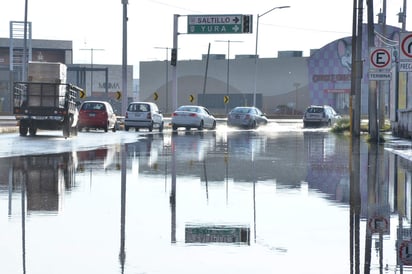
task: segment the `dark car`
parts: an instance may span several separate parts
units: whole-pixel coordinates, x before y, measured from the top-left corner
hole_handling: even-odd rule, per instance
[[[250,128],[254,129],[261,125],[266,125],[268,122],[268,120],[264,113],[259,109],[255,107],[236,107],[228,113],[227,120],[227,126],[234,126],[241,127]]]
[[[110,103],[103,101],[85,101],[80,105],[79,117],[79,121],[78,128],[80,132],[83,129],[103,129],[106,133],[109,129],[115,132],[116,130],[117,124],[117,118]]]

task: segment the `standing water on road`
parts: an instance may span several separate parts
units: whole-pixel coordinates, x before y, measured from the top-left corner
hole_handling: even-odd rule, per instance
[[[411,263],[411,184],[410,163],[380,146],[369,145],[363,142],[352,144],[348,138],[320,130],[287,131],[259,131],[180,131],[174,134],[119,133],[137,136],[134,142],[107,145],[91,150],[79,150],[49,154],[0,158],[0,243],[0,273],[180,273],[376,273],[406,271]]]

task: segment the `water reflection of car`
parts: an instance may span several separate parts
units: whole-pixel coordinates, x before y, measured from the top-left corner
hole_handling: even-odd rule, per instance
[[[200,161],[204,160],[209,151],[213,151],[215,147],[216,141],[216,136],[215,132],[206,132],[188,131],[186,132],[177,134],[173,134],[171,141],[174,147],[176,152],[177,158],[183,160]]]
[[[137,142],[130,143],[126,144],[126,149],[128,157],[135,159],[139,158],[140,159],[146,159],[141,162],[146,164],[150,167],[157,164],[159,158],[164,148],[164,140],[162,134],[157,135],[149,134],[147,135],[143,135],[139,138]]]
[[[313,105],[307,108],[304,114],[303,119],[303,123],[304,127],[315,126],[331,126],[338,121],[341,117],[331,106],[325,105],[321,106]]]
[[[164,125],[163,117],[156,104],[151,102],[131,102],[128,106],[125,116],[125,130],[127,131],[131,128],[135,128],[137,131],[141,128],[147,128],[151,132],[153,128],[157,128],[162,133]]]
[[[79,121],[78,128],[80,132],[83,128],[88,129],[103,129],[106,133],[109,129],[115,132],[116,128],[117,119],[112,107],[111,104],[105,101],[84,101],[80,107],[79,116]]]
[[[185,106],[181,106],[176,109],[172,114],[171,124],[174,131],[181,127],[185,127],[187,131],[192,128],[196,128],[199,130],[203,130],[204,128],[209,129],[216,129],[216,120],[214,116],[210,112],[208,109],[202,106],[190,105]]]
[[[227,143],[229,151],[234,154],[238,155],[238,158],[247,158],[252,155],[256,155],[260,154],[265,150],[266,146],[267,137],[263,134],[259,134],[258,131],[234,131],[232,132],[228,132],[227,137]]]
[[[230,111],[227,116],[227,126],[234,126],[250,128],[254,129],[261,125],[265,125],[269,122],[267,118],[261,110],[255,107],[236,107]]]
[[[117,169],[118,165],[117,158],[116,159],[117,150],[117,146],[107,146],[107,147],[91,150],[79,151],[77,152],[78,166],[78,171],[82,171],[92,169],[97,169],[95,170],[102,169],[106,170],[109,169]]]

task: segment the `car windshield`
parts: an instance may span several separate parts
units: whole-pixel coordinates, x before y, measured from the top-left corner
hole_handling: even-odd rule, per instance
[[[104,104],[100,103],[91,102],[89,103],[84,103],[82,107],[82,110],[105,110],[105,108]]]

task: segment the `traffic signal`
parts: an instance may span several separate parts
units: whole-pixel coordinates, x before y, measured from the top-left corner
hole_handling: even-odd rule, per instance
[[[252,33],[252,22],[253,16],[251,15],[243,15],[243,19],[242,24],[243,22],[243,27],[242,32],[245,33]]]
[[[177,62],[177,50],[176,48],[172,48],[171,51],[171,64],[172,66],[176,66]]]

